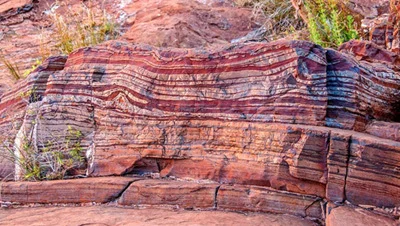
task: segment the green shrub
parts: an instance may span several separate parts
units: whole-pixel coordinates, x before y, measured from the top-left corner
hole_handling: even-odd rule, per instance
[[[15,147],[11,148],[6,144],[14,142],[4,142],[3,145],[8,151],[8,155],[2,156],[10,160],[12,163],[17,165],[20,170],[20,179],[30,181],[35,181],[57,179],[63,179],[67,174],[69,170],[76,169],[86,165],[86,160],[84,156],[83,149],[80,142],[83,137],[81,132],[72,128],[69,125],[64,136],[54,137],[48,140],[44,144],[36,140],[37,144],[35,146],[33,137],[25,136],[20,147]]]
[[[354,20],[353,16],[341,11],[336,0],[308,0],[304,2],[305,9],[307,10],[308,18],[308,22],[307,26],[309,31],[310,36],[310,40],[324,47],[337,47],[343,43],[348,41],[352,39],[358,39],[357,25]]]

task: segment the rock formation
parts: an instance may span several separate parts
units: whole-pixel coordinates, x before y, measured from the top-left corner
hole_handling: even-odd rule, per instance
[[[137,43],[144,43],[156,46],[171,47],[195,47],[210,46],[216,44],[227,44],[233,39],[238,38],[259,27],[261,23],[252,18],[250,9],[232,7],[232,2],[228,0],[201,0],[187,1],[179,0],[159,1],[147,0],[143,1],[121,0],[108,0],[101,4],[97,1],[84,2],[90,7],[103,9],[108,13],[116,18],[117,22],[121,24],[121,31],[124,35],[119,39]],[[55,29],[50,18],[47,14],[52,10],[56,12],[63,12],[69,9],[75,9],[82,4],[82,0],[67,0],[68,8],[63,1],[45,0],[32,3],[32,0],[0,0],[0,48],[7,57],[18,65],[21,72],[27,69],[40,57],[42,45],[49,45],[54,44],[53,33]],[[6,75],[8,70],[1,64],[0,69],[0,94],[3,93],[15,84],[15,80]]]
[[[157,173],[162,177],[188,178],[213,181],[222,184],[238,184],[234,187],[222,185],[219,189],[218,201],[223,209],[262,211],[323,218],[319,203],[324,199],[334,202],[348,201],[354,204],[384,207],[400,206],[398,170],[400,155],[400,143],[398,139],[400,109],[398,108],[400,77],[397,68],[392,68],[381,62],[358,60],[347,54],[322,48],[308,42],[290,41],[233,45],[215,50],[199,49],[161,49],[145,45],[136,45],[112,41],[96,47],[81,49],[64,58],[51,58],[11,91],[3,94],[1,127],[3,140],[19,142],[21,136],[33,135],[39,151],[54,134],[61,134],[70,125],[84,134],[82,144],[88,159],[87,176],[146,175]],[[154,204],[163,202],[152,199],[150,203],[137,197],[137,190],[144,185],[146,194],[162,194],[162,182],[146,183],[134,182],[123,197],[131,197],[120,204]],[[209,188],[205,187],[188,187],[188,189],[201,189],[201,201],[196,208],[213,206],[216,184],[208,193],[208,199],[202,195]],[[293,206],[276,209],[270,207],[277,199],[281,204],[287,200],[300,208]],[[182,191],[178,196],[182,198],[187,191],[180,186],[169,184],[167,189]],[[2,165],[3,176],[14,171],[13,165]],[[28,98],[19,93],[34,90]],[[257,198],[266,204],[253,206]],[[393,128],[394,133],[382,132],[386,128]],[[179,205],[190,206],[187,201],[181,200]],[[307,207],[316,202],[315,210]],[[390,55],[386,50],[379,49],[383,54]],[[251,197],[245,198],[250,191]]]
[[[357,41],[346,43],[337,50],[325,49],[310,42],[283,40],[271,43],[221,44],[206,48],[177,48],[131,43],[144,37],[135,37],[144,28],[143,24],[133,24],[121,40],[107,42],[94,47],[82,48],[66,56],[56,56],[48,59],[25,79],[19,82],[0,97],[0,139],[4,145],[0,148],[0,178],[21,177],[20,165],[7,160],[10,149],[19,155],[27,140],[38,154],[70,142],[65,133],[70,127],[82,134],[79,143],[88,164],[67,173],[71,176],[96,177],[61,181],[29,182],[9,182],[0,184],[0,202],[26,204],[37,203],[48,204],[105,203],[122,206],[172,206],[187,209],[249,211],[293,215],[334,226],[367,213],[375,220],[395,225],[399,217],[395,212],[400,205],[400,61],[398,55],[371,42]],[[190,10],[178,0],[175,8],[168,8],[161,2],[155,12],[174,13],[187,17]],[[177,43],[191,46],[210,37],[188,33],[197,39],[176,37]],[[206,4],[194,3],[202,8],[194,18],[204,18]],[[211,39],[210,43],[219,43],[226,39],[234,39],[226,32],[221,40]],[[175,44],[167,31],[163,42]],[[137,20],[147,21],[146,15],[137,12]],[[205,24],[213,24],[213,16],[206,16]],[[187,29],[188,25],[175,25],[173,29]],[[240,12],[220,9],[231,16]],[[156,20],[150,19],[153,28],[157,28]],[[246,30],[238,24],[233,30]],[[218,32],[225,31],[217,24]],[[390,209],[384,213],[378,213],[382,209]]]

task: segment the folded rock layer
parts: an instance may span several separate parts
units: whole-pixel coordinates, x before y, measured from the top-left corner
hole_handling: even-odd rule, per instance
[[[19,86],[31,93],[26,97],[19,95],[20,88],[2,95],[0,112],[3,116],[0,120],[1,138],[9,141],[9,148],[18,147],[31,136],[39,152],[53,137],[59,137],[57,146],[69,141],[62,137],[70,126],[84,135],[80,142],[88,160],[87,175],[94,176],[159,173],[163,177],[206,179],[225,184],[268,187],[265,191],[255,189],[256,193],[268,194],[268,188],[337,201],[348,200],[355,203],[382,206],[399,206],[400,179],[397,171],[400,166],[400,145],[394,128],[398,128],[400,75],[397,70],[380,63],[359,61],[349,55],[301,41],[287,41],[234,45],[212,50],[202,49],[160,49],[145,45],[135,45],[113,41],[94,47],[81,49],[71,54],[66,61],[59,58],[48,59],[47,65],[60,65],[53,70],[48,66],[41,67]],[[19,165],[8,164],[0,166],[1,177],[14,173],[16,177],[20,176]],[[246,192],[245,188],[230,190],[222,186],[224,192]],[[250,196],[238,201],[239,205],[253,202]],[[380,132],[376,128],[391,128],[392,133]],[[304,216],[309,214],[302,209],[293,211]],[[11,131],[10,123],[19,122]],[[311,215],[317,211],[310,207]]]

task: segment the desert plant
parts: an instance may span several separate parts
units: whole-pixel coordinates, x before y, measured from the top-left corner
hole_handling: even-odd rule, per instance
[[[352,39],[357,39],[358,37],[357,25],[354,20],[353,16],[339,9],[337,0],[306,0],[304,4],[307,11],[308,19],[307,25],[309,32],[310,36],[310,40],[324,47],[337,47],[343,43]]]
[[[270,39],[276,39],[293,33],[305,27],[304,23],[301,19],[296,16],[296,11],[292,5],[291,0],[235,0],[235,3],[239,6],[244,6],[252,8],[252,14],[255,18],[261,16],[265,18],[265,22],[263,25],[267,31],[266,36],[269,36]]]
[[[0,60],[6,67],[8,71],[11,76],[12,77],[17,80],[21,79],[23,77],[20,72],[16,63],[11,61],[5,57],[5,56],[1,51],[0,54]]]
[[[50,15],[54,23],[55,29],[54,35],[55,35],[57,42],[56,47],[61,53],[68,54],[79,48],[96,45],[102,42],[109,40],[114,39],[119,35],[118,26],[112,17],[103,10],[97,10],[93,7],[89,7],[84,3],[82,3],[81,8],[76,11],[68,10],[64,16],[54,12]]]
[[[72,128],[71,126],[68,126],[65,134],[63,135],[64,139],[58,136],[48,139],[47,142],[43,143],[34,139],[32,133],[23,137],[22,145],[13,145],[11,148],[9,144],[14,142],[3,142],[3,146],[9,153],[3,157],[11,161],[18,166],[23,180],[34,181],[40,180],[63,179],[69,170],[81,167],[86,164],[86,160],[83,156],[82,149],[80,142],[83,136],[81,132]]]
[[[6,67],[10,76],[17,80],[24,78],[25,78],[31,73],[40,65],[42,64],[42,60],[40,59],[36,59],[35,63],[28,69],[21,73],[17,64],[18,63],[13,62],[5,57],[1,52],[0,55],[0,60]]]

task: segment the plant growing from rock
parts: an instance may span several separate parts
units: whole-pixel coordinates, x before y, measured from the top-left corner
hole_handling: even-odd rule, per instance
[[[66,14],[62,15],[54,11],[50,15],[53,21],[55,29],[54,33],[57,42],[55,47],[63,54],[68,54],[79,48],[96,45],[108,40],[114,39],[119,35],[118,26],[111,15],[107,14],[105,10],[100,10],[93,7],[89,7],[84,3],[82,3],[81,8],[75,11],[67,10]],[[90,0],[88,4],[91,4]]]
[[[304,28],[305,26],[304,22],[299,18],[297,17],[296,12],[292,5],[291,0],[235,0],[235,3],[239,6],[244,7],[242,6],[252,7],[252,13],[255,18],[261,16],[265,17],[265,22],[263,25],[267,31],[266,35],[271,39],[276,39],[280,38],[284,36],[290,35]]]
[[[1,51],[0,54],[0,60],[6,67],[11,77],[12,77],[17,80],[21,79],[22,77],[21,73],[20,72],[16,63],[11,61],[5,57],[3,53]]]
[[[32,130],[28,135],[24,136],[20,145],[16,144],[16,142],[3,142],[3,146],[8,150],[8,155],[3,156],[14,163],[18,169],[16,173],[20,174],[20,179],[24,180],[33,181],[42,180],[61,179],[65,178],[70,170],[81,167],[86,165],[86,160],[81,145],[82,133],[70,126],[68,126],[63,136],[53,136],[44,143],[38,140]],[[36,122],[32,122],[34,125]]]
[[[337,0],[307,0],[303,2],[307,13],[307,25],[310,36],[310,40],[324,47],[337,47],[343,43],[350,40],[355,39],[359,37],[356,24],[353,16],[343,11],[339,8]]]

